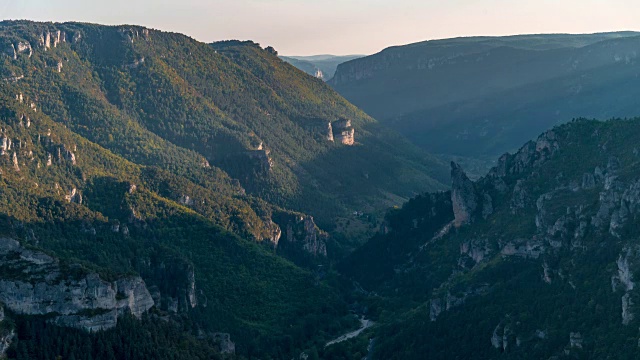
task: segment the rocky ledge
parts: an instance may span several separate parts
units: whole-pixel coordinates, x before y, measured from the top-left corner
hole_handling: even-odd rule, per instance
[[[78,265],[63,265],[56,259],[42,252],[24,248],[19,242],[8,238],[0,238],[0,301],[8,309],[18,314],[33,315],[48,315],[53,316],[50,321],[56,324],[93,331],[99,331],[114,327],[117,323],[118,316],[128,313],[138,317],[154,306],[154,302],[143,280],[139,277],[132,276],[119,279],[114,282],[109,282],[100,278],[98,274],[88,271]]]
[[[332,137],[335,141],[340,143],[344,145],[354,145],[355,141],[355,130],[351,124],[351,120],[345,119],[341,119],[333,122],[330,126],[333,132]]]

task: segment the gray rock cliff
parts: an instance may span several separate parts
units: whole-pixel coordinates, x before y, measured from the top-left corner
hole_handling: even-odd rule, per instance
[[[153,306],[154,302],[142,279],[138,277],[129,277],[120,279],[112,283],[101,279],[96,273],[89,272],[78,266],[64,266],[56,259],[42,252],[23,248],[18,241],[7,238],[0,238],[0,301],[9,309],[15,313],[29,315],[56,315],[50,320],[56,324],[94,331],[109,329],[116,325],[118,316],[127,312],[139,317]]]
[[[452,185],[451,198],[454,214],[455,215],[454,226],[458,227],[470,223],[478,205],[478,201],[473,182],[469,179],[461,167],[456,162],[451,162],[451,173]]]

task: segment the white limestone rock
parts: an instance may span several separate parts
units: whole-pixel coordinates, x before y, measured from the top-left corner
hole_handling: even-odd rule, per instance
[[[25,249],[16,240],[0,237],[0,264],[5,268],[17,270],[0,274],[0,300],[8,309],[19,314],[32,315],[53,315],[52,322],[60,325],[95,331],[108,329],[115,326],[119,315],[129,312],[138,318],[153,306],[154,302],[142,279],[138,277],[129,277],[120,279],[113,283],[102,280],[96,273],[89,272],[77,266],[73,276],[68,276],[59,265],[57,260],[41,252]],[[88,311],[95,315],[86,315]]]

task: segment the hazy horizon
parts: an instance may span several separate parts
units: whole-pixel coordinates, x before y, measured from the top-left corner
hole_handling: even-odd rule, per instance
[[[598,0],[580,1],[576,0],[520,2],[501,0],[469,0],[439,1],[399,0],[392,3],[384,0],[328,0],[322,3],[305,0],[259,0],[211,1],[185,0],[178,3],[167,0],[155,1],[143,0],[135,1],[113,0],[108,3],[88,2],[77,0],[60,0],[55,3],[41,0],[26,0],[18,2],[0,2],[0,15],[3,20],[20,19],[61,22],[76,21],[114,25],[125,24],[136,24],[167,31],[180,32],[205,42],[233,39],[256,41],[264,46],[273,46],[280,54],[289,56],[374,54],[388,47],[436,39],[476,36],[497,36],[531,34],[590,33],[640,30],[640,26],[634,18],[640,12],[640,3],[624,0]]]

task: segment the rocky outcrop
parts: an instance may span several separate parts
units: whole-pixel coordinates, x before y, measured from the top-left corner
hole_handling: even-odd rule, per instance
[[[19,42],[18,43],[16,47],[16,51],[19,55],[20,54],[26,53],[27,54],[29,58],[33,55],[33,50],[31,44],[28,42],[21,42],[23,41]]]
[[[129,277],[110,282],[103,280],[95,273],[90,272],[77,265],[61,265],[58,260],[42,252],[26,249],[13,239],[0,238],[0,300],[7,308],[16,313],[30,315],[52,315],[51,321],[60,325],[95,331],[108,329],[115,326],[119,315],[129,312],[138,318],[153,306],[154,302],[142,279],[138,277]]]
[[[56,159],[59,163],[63,163],[65,161],[69,162],[73,166],[77,165],[76,154],[65,146],[61,145],[59,145],[53,148],[56,154]]]
[[[20,170],[17,154],[15,151],[12,156],[12,163],[13,167],[16,172],[19,172]]]
[[[0,326],[0,359],[4,359],[7,351],[10,346],[15,335],[15,331],[4,326]],[[4,306],[0,303],[0,324],[4,323],[5,317],[4,310]]]
[[[339,119],[341,120],[334,121],[331,125],[333,137],[335,141],[340,143],[344,145],[354,145],[355,141],[354,134],[355,136],[355,130],[351,124],[351,120],[347,119]]]
[[[66,33],[59,30],[57,30],[53,35],[53,46],[54,48],[58,46],[57,45],[61,43],[66,42]]]
[[[577,348],[582,349],[583,347],[583,338],[580,332],[571,332],[569,335],[569,347],[572,348]]]
[[[183,205],[188,206],[193,206],[194,204],[194,200],[188,195],[184,195],[184,194],[179,198],[178,202]]]
[[[490,170],[487,178],[501,178],[509,174],[514,175],[521,174],[533,168],[540,166],[550,159],[560,148],[556,133],[552,129],[540,135],[536,141],[529,141],[514,154],[505,154],[499,158],[497,165]]]
[[[274,165],[274,161],[270,156],[270,149],[265,149],[259,148],[261,149],[247,151],[246,154],[249,158],[251,160],[257,163],[259,168],[263,171],[267,172],[272,169]]]
[[[11,345],[14,337],[15,337],[15,332],[13,329],[2,333],[4,332],[0,331],[0,359],[4,359],[7,351]]]
[[[13,83],[18,82],[18,81],[23,79],[24,77],[24,75],[14,75],[12,76],[6,77],[2,79],[4,81],[9,83]]]
[[[185,261],[179,259],[159,254],[144,261],[139,268],[139,271],[151,286],[151,292],[155,300],[156,306],[163,310],[173,313],[185,313],[198,306],[198,293],[196,283],[196,275],[193,266]]]
[[[3,138],[0,138],[0,155],[5,155],[7,151],[11,149],[11,139],[5,136],[1,137]]]
[[[510,329],[508,325],[503,326],[502,324],[498,324],[494,330],[491,337],[491,343],[493,347],[502,351],[502,352],[506,352],[509,346],[509,337],[511,334]]]
[[[81,193],[74,187],[65,197],[66,201],[71,203],[82,204],[83,200],[83,197]]]
[[[273,220],[282,230],[283,235],[277,244],[278,251],[286,255],[290,255],[294,256],[298,253],[315,258],[323,258],[327,256],[326,242],[328,239],[328,235],[316,226],[313,216],[293,213],[282,212],[274,215]]]
[[[472,268],[479,263],[480,263],[491,253],[488,239],[472,239],[466,241],[460,245],[460,257],[458,261],[458,265],[464,269]]]
[[[431,321],[436,321],[439,315],[444,312],[463,305],[469,297],[486,294],[489,286],[483,285],[474,289],[470,288],[464,291],[455,293],[448,291],[442,296],[432,298],[429,302],[429,315]]]
[[[451,199],[455,218],[454,222],[454,226],[457,227],[470,223],[478,205],[478,200],[475,191],[473,182],[470,180],[460,166],[456,162],[451,162],[451,174],[452,184]]]
[[[64,31],[57,30],[52,33],[51,31],[43,32],[39,37],[39,45],[45,49],[45,51],[49,49],[53,46],[55,48],[61,43],[66,42],[67,35]]]
[[[264,224],[267,226],[267,230],[270,235],[267,240],[273,244],[277,247],[280,239],[282,235],[282,231],[280,227],[275,223],[271,220]]]
[[[231,340],[230,334],[226,333],[213,333],[212,336],[213,341],[219,345],[221,354],[235,354],[235,344]]]
[[[331,142],[334,142],[333,128],[331,122],[329,122],[327,123],[326,134],[326,139]]]
[[[612,290],[615,292],[621,289],[624,293],[621,299],[621,316],[623,325],[627,325],[635,318],[635,314],[633,310],[634,300],[633,302],[634,289],[635,285],[633,277],[632,263],[633,259],[637,259],[638,254],[638,250],[627,246],[619,256],[616,262],[617,268],[617,274],[613,275],[611,279]]]
[[[118,30],[123,39],[133,44],[136,40],[141,38],[146,41],[150,41],[150,33],[148,29],[144,28],[137,27],[133,27],[127,28],[123,27]]]

